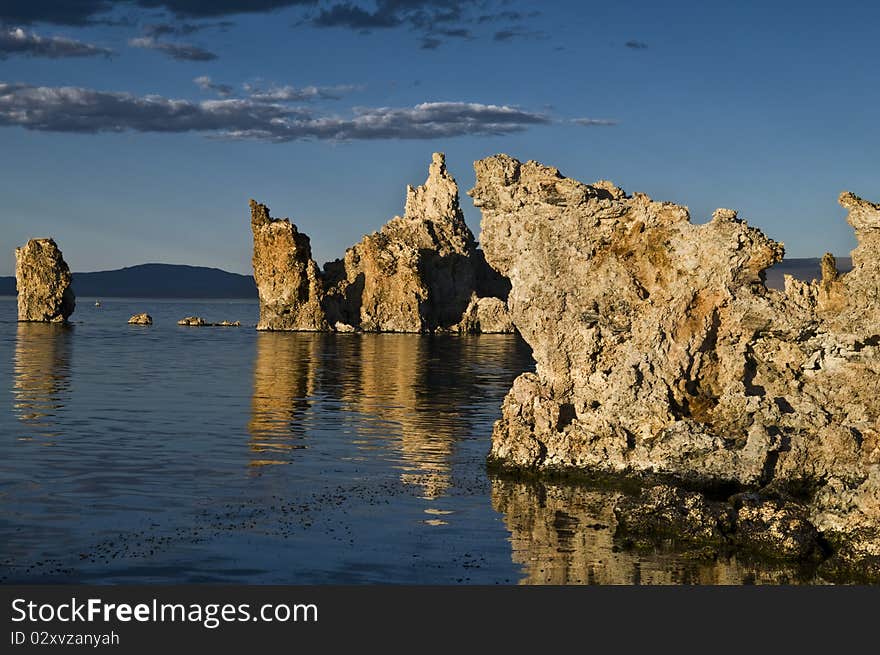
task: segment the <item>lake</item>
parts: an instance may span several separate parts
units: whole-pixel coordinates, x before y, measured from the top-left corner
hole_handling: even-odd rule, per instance
[[[7,583],[424,583],[428,584],[603,583],[785,583],[809,581],[809,575],[787,566],[737,561],[736,555],[699,561],[670,549],[635,553],[614,543],[613,492],[557,482],[520,481],[487,474],[485,459],[504,395],[518,373],[535,368],[527,344],[512,335],[446,336],[284,333],[256,333],[257,302],[104,299],[100,309],[83,297],[69,327],[16,323],[15,298],[0,298],[0,581]],[[242,328],[179,328],[175,321],[187,315],[242,322]],[[154,326],[128,326],[127,318],[143,310],[153,315]]]

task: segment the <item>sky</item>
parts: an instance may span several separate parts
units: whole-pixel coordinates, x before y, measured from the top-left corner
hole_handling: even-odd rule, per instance
[[[845,255],[856,245],[836,197],[843,190],[880,202],[880,38],[880,2],[698,2],[455,0],[0,0],[0,275],[14,275],[14,248],[32,237],[54,237],[74,271],[104,270],[149,262],[184,263],[250,273],[252,249],[247,199],[255,197],[311,237],[314,257],[320,265],[403,211],[406,185],[423,183],[433,151],[445,151],[469,225],[478,236],[480,216],[465,193],[474,183],[473,161],[500,152],[554,166],[582,182],[609,179],[626,190],[689,206],[694,222],[704,222],[718,206],[736,209],[741,217],[786,244],[788,257]]]

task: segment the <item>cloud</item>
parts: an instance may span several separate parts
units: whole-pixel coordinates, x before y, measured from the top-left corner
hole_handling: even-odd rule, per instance
[[[608,119],[600,119],[594,118],[582,117],[580,118],[575,118],[571,119],[572,123],[582,126],[590,127],[595,126],[615,126],[618,124],[618,120]]]
[[[103,56],[108,57],[114,54],[112,50],[84,42],[62,37],[44,37],[32,32],[28,32],[20,28],[10,29],[0,28],[0,60],[12,55],[55,58]]]
[[[200,47],[190,44],[172,43],[160,41],[152,37],[141,37],[130,39],[128,43],[131,47],[154,50],[161,52],[174,59],[180,61],[207,61],[214,60],[218,58],[216,54]]]
[[[0,24],[25,25],[41,22],[72,25],[116,24],[121,12],[129,10],[162,11],[181,20],[210,20],[242,14],[264,13],[285,8],[300,9],[298,23],[320,28],[342,28],[361,32],[379,29],[402,28],[419,34],[423,49],[435,49],[452,38],[470,38],[470,28],[475,25],[522,22],[539,15],[540,11],[512,11],[507,0],[388,0],[40,0],[1,0],[0,5]],[[206,24],[177,22],[160,19],[145,29],[145,37],[182,36],[211,27],[228,28],[228,21],[217,21]],[[520,29],[511,31],[512,35],[526,35],[530,33]]]
[[[309,101],[323,99],[336,100],[341,99],[344,95],[361,88],[355,85],[317,86],[295,87],[287,85],[283,86],[272,85],[267,88],[263,88],[257,84],[246,84],[242,86],[251,100],[263,102],[276,102]]]
[[[493,40],[501,42],[504,42],[519,38],[528,39],[542,39],[546,38],[546,34],[541,31],[534,31],[513,27],[513,28],[496,31],[493,36]]]
[[[120,92],[109,92],[76,87],[41,87],[19,83],[0,83],[0,126],[17,126],[34,131],[80,133],[124,132],[165,133],[199,132],[215,138],[262,140],[276,142],[307,140],[435,139],[469,135],[482,136],[509,134],[552,122],[546,115],[504,105],[457,102],[428,102],[405,108],[355,108],[350,116],[320,115],[305,109],[251,99],[224,99],[196,102],[153,95],[141,96]]]
[[[288,7],[317,5],[317,0],[118,0],[3,0],[0,4],[0,22],[15,24],[29,24],[41,22],[70,25],[84,25],[105,22],[98,17],[116,8],[163,9],[179,17],[198,18],[207,18],[246,13],[262,13]]]
[[[537,11],[526,13],[501,9],[506,3],[501,0],[489,0],[477,3],[460,0],[377,0],[370,5],[346,0],[324,6],[306,22],[317,28],[343,28],[361,32],[367,32],[378,29],[402,28],[421,34],[420,47],[427,50],[436,49],[452,38],[474,38],[469,26],[502,21],[515,21],[540,15]],[[507,37],[495,38],[500,41],[517,36],[537,36],[542,34],[512,27]],[[475,10],[489,11],[494,5],[500,8],[493,13],[474,14]]]
[[[145,25],[144,30],[145,35],[156,38],[169,35],[178,36],[184,36],[209,29],[227,30],[235,24],[231,21],[214,21],[216,22],[198,23],[156,23]]]
[[[234,90],[231,85],[213,82],[209,76],[200,76],[193,79],[193,82],[201,89],[205,91],[211,91],[223,97],[233,96]]]
[[[644,42],[635,40],[630,40],[624,44],[627,48],[634,49],[648,49],[648,44]]]

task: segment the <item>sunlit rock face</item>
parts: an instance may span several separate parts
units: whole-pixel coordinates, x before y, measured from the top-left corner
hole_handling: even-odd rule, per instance
[[[502,305],[493,304],[491,314],[506,314],[505,298],[510,285],[486,264],[460,209],[457,183],[447,170],[443,154],[434,153],[425,185],[407,188],[404,216],[397,216],[347,250],[343,258],[327,263],[321,273],[312,259],[309,240],[289,222],[269,218],[268,208],[252,201],[252,223],[254,234],[254,267],[261,305],[260,329],[395,332],[473,331],[482,324],[481,332],[508,331],[511,323],[486,314],[485,322],[468,321],[466,330],[460,327],[474,298],[495,297]]]
[[[810,284],[788,279],[785,292],[766,289],[762,272],[783,257],[783,247],[739,219],[734,211],[719,208],[707,224],[693,225],[685,207],[626,192],[606,181],[588,185],[562,176],[557,169],[500,155],[476,162],[476,186],[470,193],[482,211],[482,244],[488,263],[512,282],[508,304],[515,326],[533,349],[537,373],[519,376],[504,402],[502,417],[494,429],[491,459],[505,466],[544,470],[571,469],[664,474],[703,484],[733,483],[745,487],[809,487],[810,521],[824,534],[843,534],[849,543],[859,542],[859,555],[880,559],[880,400],[880,336],[878,280],[879,207],[846,193],[841,196],[859,241],[852,272],[838,276],[832,258],[825,258],[823,280]]]
[[[18,298],[18,321],[64,323],[75,310],[75,295],[71,286],[72,276],[60,250],[53,239],[32,239],[24,246],[16,249],[16,278]]]
[[[260,318],[257,330],[285,330],[318,331],[329,329],[321,302],[323,294],[318,268],[311,256],[311,249],[309,237],[299,232],[296,226],[287,219],[271,218],[268,206],[250,200],[251,224],[254,241],[253,268],[260,301]]]

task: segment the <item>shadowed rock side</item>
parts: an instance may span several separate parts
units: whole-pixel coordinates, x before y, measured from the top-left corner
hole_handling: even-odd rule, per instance
[[[254,231],[254,267],[261,305],[260,329],[362,331],[373,332],[512,331],[512,324],[497,315],[506,313],[504,302],[510,285],[487,265],[460,210],[457,183],[447,171],[443,154],[434,153],[426,184],[407,188],[405,212],[346,251],[344,258],[327,263],[320,274],[312,258],[308,239],[289,222],[271,219],[267,208],[252,201],[252,224]],[[492,296],[502,304],[489,303],[480,309],[481,299]],[[474,319],[477,313],[486,320]]]
[[[605,181],[590,186],[562,176],[557,169],[500,155],[476,162],[476,186],[470,193],[482,211],[482,242],[488,263],[512,281],[508,303],[513,321],[534,352],[537,373],[520,375],[503,403],[502,419],[496,423],[490,459],[507,467],[545,470],[567,469],[668,475],[694,484],[771,490],[785,500],[797,491],[808,520],[835,549],[835,558],[845,564],[858,560],[880,574],[880,409],[875,390],[880,387],[880,323],[878,316],[880,208],[846,193],[841,197],[859,241],[852,272],[839,277],[830,258],[825,258],[823,280],[810,285],[789,278],[785,292],[766,289],[762,272],[783,257],[783,247],[737,218],[732,210],[718,209],[708,224],[692,225],[686,208],[624,191]]]
[[[310,240],[287,219],[276,219],[271,217],[267,206],[250,199],[251,220],[254,242],[253,268],[260,301],[260,318],[257,330],[285,330],[318,331],[329,329],[321,304],[322,290],[318,268],[311,256]]]
[[[75,296],[71,286],[72,276],[59,248],[52,239],[31,239],[25,246],[16,249],[16,281],[18,296],[18,321],[63,323],[75,311]]]

